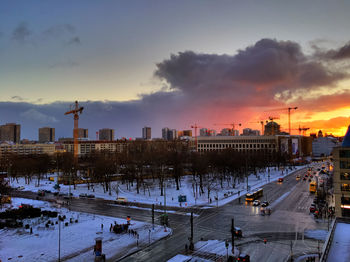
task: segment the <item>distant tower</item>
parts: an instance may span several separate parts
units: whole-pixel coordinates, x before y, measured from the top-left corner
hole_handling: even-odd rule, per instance
[[[99,132],[99,140],[112,141],[114,140],[114,129],[104,128],[105,129],[100,129]]]
[[[265,126],[264,135],[276,135],[280,134],[280,125],[273,121],[268,122]]]
[[[151,139],[151,127],[143,127],[142,130],[142,138],[146,140]]]
[[[41,127],[43,128],[39,128],[39,143],[55,142],[55,128],[47,127]]]
[[[323,137],[323,134],[321,130],[319,130],[318,133],[318,137]]]
[[[10,141],[15,143],[19,143],[20,141],[20,132],[21,126],[14,123],[8,123],[5,125],[1,125],[0,128],[0,141]]]

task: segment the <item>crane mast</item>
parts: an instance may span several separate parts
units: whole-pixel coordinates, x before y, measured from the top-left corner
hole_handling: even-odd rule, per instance
[[[74,118],[74,127],[73,132],[74,148],[73,152],[75,164],[77,162],[78,156],[78,126],[79,114],[82,114],[84,107],[80,107],[77,100],[75,103],[74,109],[73,109],[64,113],[66,114],[64,115],[73,114]]]

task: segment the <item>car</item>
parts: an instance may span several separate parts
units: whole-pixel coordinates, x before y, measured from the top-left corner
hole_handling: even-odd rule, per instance
[[[298,182],[301,178],[301,176],[299,175],[298,176],[297,174],[296,179]]]
[[[242,232],[241,228],[237,227],[234,227],[234,233],[233,231],[234,235],[234,236],[241,237],[242,237]]]
[[[304,177],[303,180],[304,181],[308,178]]]
[[[26,188],[24,186],[20,186],[16,189],[19,190],[24,190]]]
[[[50,190],[44,190],[44,192],[49,194],[52,193]]]
[[[83,194],[79,194],[79,197],[84,198],[88,196],[86,193],[81,193]]]
[[[96,195],[91,194],[87,195],[88,196],[86,197],[91,199],[96,197],[94,196]]]
[[[255,206],[259,206],[260,204],[260,200],[254,200],[253,205]]]
[[[268,201],[264,201],[261,205],[262,207],[266,207],[269,206],[269,202]]]
[[[45,196],[45,191],[43,190],[38,190],[37,195],[40,196]]]
[[[60,192],[57,191],[53,192],[53,194],[54,196],[58,196],[60,194],[58,193]]]
[[[126,204],[127,202],[127,198],[123,197],[118,197],[115,202],[117,204]]]
[[[284,179],[282,178],[278,178],[278,181],[279,183],[283,182]]]
[[[312,205],[311,205],[309,209],[310,213],[314,213],[316,211],[316,207]]]
[[[250,256],[248,254],[242,253],[236,258],[236,261],[250,262]]]
[[[312,180],[313,179],[309,178],[308,182],[311,182]]]

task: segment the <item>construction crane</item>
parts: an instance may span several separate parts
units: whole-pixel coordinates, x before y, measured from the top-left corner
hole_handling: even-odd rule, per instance
[[[228,125],[232,126],[232,132],[233,136],[235,136],[235,132],[233,131],[235,131],[235,127],[236,125],[240,126],[243,124],[239,123],[238,124],[236,123],[228,123],[230,124],[224,123],[220,123],[216,124],[213,124],[219,126]]]
[[[261,121],[251,122],[248,123],[256,123],[261,124],[261,135],[264,135],[264,125],[265,121],[263,120],[259,120]],[[266,124],[268,122],[266,119]]]
[[[305,127],[300,127],[300,124],[298,129],[299,131],[299,136],[301,133],[301,131],[304,137],[306,135],[306,131],[310,129],[311,128]]]
[[[73,150],[74,158],[75,162],[77,162],[78,156],[78,126],[79,114],[82,114],[84,107],[79,107],[78,101],[75,101],[75,107],[71,110],[66,112],[65,115],[72,114],[74,115],[74,128],[73,132],[74,142],[74,152]]]
[[[289,134],[291,134],[291,121],[290,116],[291,110],[295,110],[299,108],[297,107],[290,107],[286,108],[282,108],[274,109],[266,111],[266,112],[273,111],[277,111],[288,110],[288,120],[289,130]]]
[[[193,128],[195,132],[195,141],[196,151],[197,149],[198,142],[197,137],[197,130],[198,128],[202,128],[203,127],[196,125],[198,124],[193,124],[195,125],[191,125],[191,128]]]

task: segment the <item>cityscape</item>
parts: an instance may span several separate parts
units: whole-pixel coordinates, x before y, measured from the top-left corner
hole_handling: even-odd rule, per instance
[[[0,10],[0,211],[0,261],[93,261],[208,262],[212,261],[279,262],[350,262],[350,145],[349,88],[350,42],[348,33],[350,2],[308,1],[280,2],[271,0],[255,1],[166,0],[126,1],[65,1],[3,1]]]

